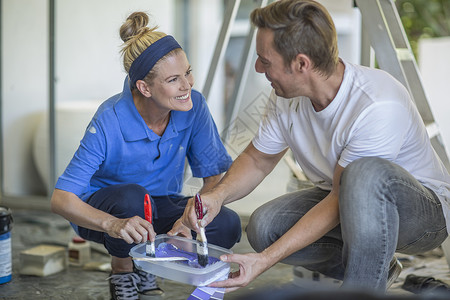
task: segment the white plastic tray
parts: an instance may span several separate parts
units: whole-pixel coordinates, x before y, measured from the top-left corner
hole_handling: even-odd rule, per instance
[[[190,266],[184,261],[141,261],[135,260],[134,263],[137,268],[160,277],[196,286],[204,286],[209,284],[222,278],[226,278],[230,269],[230,264],[220,261],[210,264],[205,267],[194,267]],[[171,244],[182,250],[194,253],[197,253],[197,247],[199,244],[196,240],[179,237],[174,237],[163,234],[156,237],[155,244],[156,249],[162,243],[166,243]],[[223,254],[229,254],[233,251],[214,245],[208,244],[209,257],[219,258]],[[131,249],[129,254],[133,258],[146,258],[145,248],[147,244],[143,243],[137,245]]]

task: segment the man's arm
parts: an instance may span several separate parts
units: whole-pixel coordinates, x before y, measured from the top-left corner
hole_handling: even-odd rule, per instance
[[[219,174],[217,175],[203,178],[203,185],[199,192],[200,194],[205,193],[209,191],[220,181],[223,176],[223,174]]]
[[[333,186],[332,190],[327,197],[326,197],[309,211],[288,231],[273,244],[260,253],[238,254],[224,255],[220,258],[224,261],[238,263],[240,267],[239,271],[232,273],[229,279],[211,284],[211,286],[218,287],[226,287],[230,291],[235,290],[240,287],[245,286],[265,271],[278,262],[309,245],[317,240],[339,224],[339,206],[338,201],[340,177],[344,168],[337,164],[333,177]]]
[[[235,201],[247,195],[256,188],[261,181],[270,173],[287,151],[287,149],[275,155],[266,154],[258,150],[250,143],[234,162],[220,182],[212,189],[201,195],[202,200],[207,212],[202,221],[203,228],[210,223],[219,212],[222,205]],[[189,199],[181,221],[187,226],[195,230],[198,228],[193,199]]]

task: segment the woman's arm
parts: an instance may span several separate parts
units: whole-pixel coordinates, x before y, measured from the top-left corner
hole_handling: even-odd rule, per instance
[[[154,239],[155,235],[152,225],[150,223],[138,216],[125,219],[120,219],[107,213],[93,207],[83,201],[73,193],[58,189],[55,189],[51,199],[51,208],[53,212],[62,216],[71,222],[79,226],[98,231],[105,232],[109,235],[115,238],[120,238],[124,240],[128,243],[140,243],[147,241],[147,233],[150,233],[151,239]]]

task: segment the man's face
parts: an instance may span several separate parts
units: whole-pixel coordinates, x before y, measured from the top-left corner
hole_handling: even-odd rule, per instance
[[[296,87],[300,83],[295,81],[295,75],[292,71],[291,66],[286,66],[282,57],[274,48],[273,44],[274,34],[272,30],[265,28],[260,28],[257,33],[256,42],[256,50],[258,57],[255,63],[255,70],[259,73],[264,73],[267,79],[271,82],[271,86],[274,88],[276,95],[286,98],[298,97]]]

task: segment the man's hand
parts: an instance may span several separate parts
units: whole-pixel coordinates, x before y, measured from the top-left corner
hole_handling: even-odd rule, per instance
[[[149,235],[151,240],[155,239],[156,234],[151,223],[138,216],[135,216],[130,218],[124,219],[117,219],[110,220],[106,232],[108,234],[114,238],[119,238],[125,240],[128,244],[137,243],[142,243],[147,241],[147,236]]]
[[[202,227],[206,227],[208,224],[212,222],[214,218],[218,215],[220,211],[222,206],[222,202],[217,199],[217,198],[213,196],[209,196],[209,192],[201,195],[203,206],[205,213],[199,225]],[[197,220],[195,210],[194,201],[193,201],[195,220],[196,222]]]
[[[231,263],[235,263],[239,264],[239,270],[229,274],[229,278],[223,281],[218,281],[214,282],[209,285],[211,287],[215,287],[226,288],[226,292],[234,291],[242,287],[246,286],[252,281],[269,268],[273,265],[268,261],[262,253],[249,253],[247,254],[233,254],[223,255],[220,257],[222,261]]]
[[[205,214],[200,224],[195,211],[195,203],[194,198],[190,198],[188,201],[183,214],[179,221],[185,226],[190,229],[194,230],[195,232],[199,233],[199,225],[202,227],[206,227],[217,215],[220,211],[222,205],[221,205],[220,201],[214,201],[214,199],[207,196],[207,194],[203,194],[205,195],[201,195],[203,207]],[[178,220],[170,231],[170,233],[174,234],[179,231],[179,225]]]

